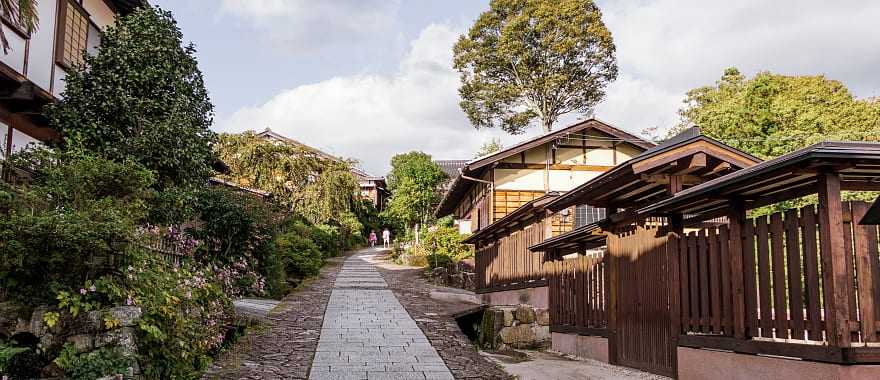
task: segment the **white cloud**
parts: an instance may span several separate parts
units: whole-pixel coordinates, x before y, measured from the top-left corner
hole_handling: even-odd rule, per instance
[[[263,130],[267,125],[277,132],[337,155],[359,159],[367,170],[379,175],[387,172],[389,159],[393,154],[413,150],[420,150],[433,154],[437,159],[470,158],[483,142],[499,131],[475,131],[458,107],[458,76],[451,66],[451,48],[460,32],[446,25],[434,24],[425,28],[411,44],[410,50],[400,64],[396,73],[387,76],[367,74],[337,77],[283,91],[263,105],[241,109],[219,124],[219,131]]]
[[[669,127],[678,122],[677,111],[687,90],[716,82],[726,67],[737,66],[746,76],[765,70],[787,74],[824,74],[830,78],[840,80],[858,96],[876,96],[880,78],[874,74],[880,65],[880,34],[876,30],[876,20],[880,19],[880,2],[870,0],[835,2],[820,0],[782,1],[751,0],[721,3],[698,0],[652,0],[601,3],[604,19],[615,39],[621,76],[608,89],[607,100],[596,109],[599,117],[635,132],[653,126]]]
[[[373,38],[389,30],[394,23],[400,4],[399,0],[246,0],[223,0],[220,10],[220,15],[230,15],[250,23],[263,36],[267,37],[278,46],[297,52],[308,52],[321,49],[339,43],[352,44]]]

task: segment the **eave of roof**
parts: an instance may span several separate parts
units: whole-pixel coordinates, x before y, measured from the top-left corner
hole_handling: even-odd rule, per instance
[[[149,6],[148,0],[110,0],[110,2],[114,8],[119,14],[126,15],[132,12],[137,8],[141,6]]]
[[[597,189],[624,175],[632,174],[633,165],[664,153],[699,141],[703,141],[734,152],[752,160],[756,163],[762,162],[761,159],[750,154],[722,143],[710,137],[700,134],[696,134],[686,138],[667,142],[646,151],[641,154],[626,161],[568,192],[563,196],[558,198],[547,206],[551,211],[558,211],[576,204],[580,194]]]
[[[606,236],[593,234],[593,232],[602,230],[600,226],[604,221],[600,221],[594,223],[588,224],[548,239],[529,247],[529,250],[533,252],[544,252],[551,249],[555,249],[564,248],[570,246],[575,246],[583,243],[587,245],[587,248],[594,248],[605,244]]]
[[[707,194],[731,189],[735,190],[737,186],[766,175],[789,168],[803,170],[806,162],[815,159],[817,164],[822,164],[823,161],[830,164],[832,160],[843,161],[855,164],[861,161],[869,161],[873,166],[880,165],[880,143],[856,142],[822,142],[758,164],[685,190],[668,199],[664,200],[638,210],[639,214],[648,215],[671,211],[687,202],[701,197],[705,198]],[[879,172],[876,177],[880,177]]]

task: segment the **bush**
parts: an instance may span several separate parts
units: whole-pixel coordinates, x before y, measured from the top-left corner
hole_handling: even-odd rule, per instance
[[[78,353],[72,344],[68,344],[64,348],[54,362],[65,371],[66,377],[72,380],[91,380],[103,377],[127,373],[129,368],[133,366],[134,362],[133,358],[124,356],[119,349],[110,347],[105,347],[86,353]]]
[[[38,150],[12,158],[20,165],[28,165],[36,172],[33,183],[16,194],[10,208],[0,221],[0,289],[16,289],[9,296],[22,304],[48,303],[54,300],[55,290],[77,288],[88,278],[96,278],[115,271],[112,262],[126,254],[135,239],[135,227],[145,216],[144,200],[153,181],[151,173],[139,165],[131,162],[115,162],[77,150],[62,152]]]
[[[465,258],[473,257],[473,249],[471,245],[463,243],[465,236],[461,235],[458,230],[451,226],[435,226],[428,229],[424,234],[422,239],[422,243],[432,254],[449,257],[452,261],[456,262]]]
[[[444,268],[456,262],[450,256],[443,254],[430,254],[425,257],[426,265],[429,269],[440,268]]]
[[[282,233],[276,238],[275,242],[278,254],[286,274],[290,278],[299,279],[318,274],[323,263],[323,256],[319,247],[307,236],[303,234],[301,228],[295,228]]]

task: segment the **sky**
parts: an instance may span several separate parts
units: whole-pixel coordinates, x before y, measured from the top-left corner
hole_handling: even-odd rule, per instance
[[[475,130],[458,106],[458,74],[452,68],[452,45],[488,7],[488,0],[150,0],[175,14],[186,41],[193,42],[216,112],[213,129],[219,132],[261,131],[267,128],[338,156],[356,159],[362,168],[375,175],[386,175],[392,155],[418,149],[437,159],[471,159],[482,144],[498,136],[506,147],[541,133],[536,125],[523,135],[509,136],[498,130]],[[748,77],[762,71],[794,75],[821,74],[844,83],[858,97],[880,96],[880,35],[875,26],[880,17],[880,1],[751,0],[729,1],[701,0],[597,0],[617,48],[619,78],[607,87],[607,97],[594,109],[594,117],[635,134],[654,127],[661,133],[680,122],[677,112],[688,89],[714,84],[727,67],[736,67]],[[558,123],[557,129],[584,117],[572,113]]]

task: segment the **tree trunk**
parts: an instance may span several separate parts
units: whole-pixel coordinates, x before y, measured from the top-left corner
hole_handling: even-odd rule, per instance
[[[553,126],[553,120],[549,118],[543,118],[542,121],[543,131],[546,133],[552,132]]]

